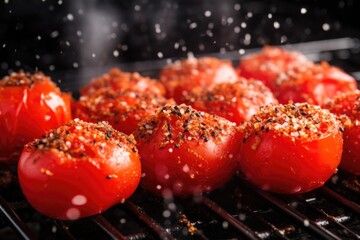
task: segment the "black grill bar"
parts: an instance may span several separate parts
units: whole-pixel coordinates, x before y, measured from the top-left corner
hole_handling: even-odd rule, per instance
[[[139,207],[133,203],[129,201],[127,201],[122,205],[142,222],[157,235],[160,239],[175,240],[175,238],[167,231],[157,223],[150,216],[143,212],[143,210]]]
[[[343,230],[343,232],[347,234],[348,235],[353,235],[351,236],[355,239],[360,239],[360,235],[359,235],[347,227],[337,221],[336,220],[334,216],[330,215],[327,213],[322,209],[316,207],[311,204],[307,203],[306,201],[302,201],[306,206],[314,211],[315,211],[321,215],[325,218],[330,222],[335,225],[339,228]]]
[[[21,219],[7,201],[1,196],[0,197],[0,209],[1,213],[5,216],[7,221],[9,222],[11,227],[19,237],[25,240],[29,240],[36,239],[35,235],[33,233],[23,220],[21,220]]]
[[[286,240],[288,239],[283,232],[283,231],[278,228],[257,214],[252,210],[248,207],[247,206],[243,206],[242,209],[246,210],[247,214],[248,214],[254,218],[258,221],[270,228],[274,234],[275,234],[277,238]]]
[[[243,234],[250,239],[251,239],[255,240],[260,239],[255,232],[248,227],[240,221],[238,220],[229,213],[222,208],[207,197],[203,196],[202,200],[203,204],[207,206],[209,208],[228,222],[237,229]]]
[[[106,232],[112,239],[117,240],[117,239],[122,240],[126,240],[127,238],[121,233],[110,223],[101,215],[98,215],[92,218],[92,220]]]
[[[349,208],[359,214],[360,214],[360,206],[357,204],[345,198],[332,190],[325,186],[319,189],[331,200],[335,201]]]
[[[53,220],[53,221],[57,228],[63,236],[65,238],[71,240],[76,240],[76,238],[70,233],[69,228],[63,221],[59,220]]]
[[[314,221],[310,219],[306,216],[279,199],[276,196],[264,191],[257,188],[242,180],[242,183],[247,186],[253,191],[270,203],[274,206],[281,210],[284,213],[294,219],[301,224],[320,236],[321,237],[325,239],[334,240],[341,240],[341,237],[338,236],[323,227],[319,225]]]

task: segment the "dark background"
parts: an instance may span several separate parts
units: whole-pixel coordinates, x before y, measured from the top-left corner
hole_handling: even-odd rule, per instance
[[[134,1],[98,0],[79,1],[61,0],[1,0],[0,7],[0,76],[19,69],[31,71],[40,70],[48,74],[56,76],[58,82],[65,81],[81,81],[77,78],[88,78],[88,75],[74,76],[85,69],[107,69],[118,64],[139,61],[185,57],[189,54],[223,53],[229,51],[239,51],[239,58],[245,49],[271,44],[276,45],[342,37],[359,37],[360,29],[360,1],[353,0],[335,1],[244,1],[238,0],[220,1],[173,0],[161,1],[139,0]]]

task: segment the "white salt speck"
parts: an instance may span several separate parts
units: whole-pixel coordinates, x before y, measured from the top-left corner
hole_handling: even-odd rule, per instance
[[[300,14],[306,14],[307,13],[307,9],[305,8],[301,8],[300,12],[302,13]]]
[[[225,229],[227,229],[229,225],[230,224],[226,221],[225,220],[222,224],[222,227]]]
[[[52,226],[52,230],[51,228],[52,233],[56,233],[57,231],[57,227],[56,226]]]
[[[76,33],[78,37],[79,35],[79,37],[82,36],[82,33],[79,29]]]
[[[128,50],[128,46],[126,45],[122,45],[121,48],[123,51],[127,51]]]
[[[204,12],[204,16],[206,17],[210,17],[212,15],[211,11],[208,10]]]
[[[189,27],[191,29],[195,29],[197,27],[197,23],[194,22],[190,24]]]
[[[174,151],[172,150],[174,149],[170,148],[167,150],[171,153]]]
[[[54,71],[55,70],[55,66],[54,65],[50,65],[49,68],[50,71]]]
[[[162,214],[164,218],[167,218],[171,216],[171,212],[168,210],[163,211],[163,214]]]
[[[247,15],[248,19],[249,18],[253,17],[253,13],[252,12],[248,12]]]
[[[190,170],[188,165],[186,164],[185,164],[182,169],[184,173],[185,172],[186,173],[190,171],[188,170]]]
[[[324,23],[322,26],[322,29],[325,31],[329,31],[330,29],[330,25],[328,23]]]
[[[81,130],[82,128],[82,126],[77,126],[75,127],[77,130]]]
[[[244,22],[242,22],[240,26],[243,28],[246,28],[247,26],[248,25]]]
[[[74,18],[73,14],[69,13],[70,14],[66,14],[68,15],[66,16],[69,21],[73,21],[74,19]]]
[[[279,22],[275,21],[273,24],[273,25],[275,29],[279,29],[280,27],[280,26]]]
[[[121,224],[125,224],[126,223],[126,219],[125,218],[121,218],[120,221]]]
[[[64,3],[62,2],[64,1],[60,0],[58,1],[58,5],[62,5]]]
[[[94,58],[96,57],[96,54],[94,53],[93,52],[91,56]]]
[[[4,0],[4,3],[7,4],[9,3],[9,0]]]
[[[178,49],[180,45],[177,41],[175,44],[174,42],[174,49]]]
[[[40,59],[40,55],[35,55],[35,57],[38,61]]]
[[[156,23],[158,24],[155,24],[154,28],[155,26],[155,32],[157,33],[161,33],[161,29],[160,24]]]
[[[237,4],[234,5],[234,10],[239,11],[241,9],[241,5],[237,3]]]
[[[170,177],[170,175],[169,174],[165,174],[164,177],[164,179],[169,179]]]
[[[272,19],[272,14],[270,12],[268,15],[268,19]]]
[[[228,24],[232,24],[234,20],[232,17],[228,17],[230,18],[227,18],[227,22]]]
[[[36,37],[38,38],[36,39],[41,40],[41,36],[40,35]]]
[[[140,11],[141,10],[141,6],[139,5],[135,5],[134,8],[135,11]]]
[[[158,52],[157,55],[159,58],[163,58],[163,53],[162,52]]]
[[[243,221],[246,219],[246,215],[244,214],[239,214],[239,218],[242,222]]]
[[[59,36],[59,32],[58,31],[55,31],[51,32],[50,36],[53,38],[55,38]]]
[[[229,154],[229,158],[232,159],[233,158],[233,154]]]
[[[120,56],[119,55],[119,51],[118,50],[114,50],[113,52],[113,56],[116,57]]]
[[[309,220],[305,219],[304,222],[303,222],[305,227],[308,227],[310,224]]]
[[[45,115],[45,121],[49,121],[51,118],[51,116],[49,115]]]
[[[5,42],[2,46],[4,49],[6,46]]]
[[[242,29],[238,26],[236,26],[235,28],[234,26],[234,31],[235,33],[239,33],[241,30]]]
[[[70,46],[70,42],[69,41],[65,41],[65,44],[68,46]]]
[[[78,68],[79,66],[80,65],[76,62],[74,62],[73,65],[74,68]]]
[[[72,202],[73,205],[79,205],[77,206],[85,205],[87,202],[87,198],[83,195],[77,195],[73,197],[71,202]]]
[[[75,208],[72,208],[68,209],[66,213],[66,217],[70,220],[76,220],[80,218],[80,213],[79,209]]]
[[[161,185],[157,185],[156,188],[156,189],[160,190],[162,188]]]
[[[168,206],[169,209],[173,211],[177,210],[176,209],[176,204],[174,203],[169,203]]]

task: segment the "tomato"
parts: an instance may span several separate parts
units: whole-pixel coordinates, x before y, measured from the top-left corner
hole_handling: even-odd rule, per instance
[[[134,73],[123,72],[118,69],[114,68],[108,72],[99,77],[94,79],[88,84],[80,90],[81,95],[89,95],[104,87],[111,88],[114,90],[125,89],[131,89],[138,92],[151,92],[160,95],[165,95],[165,90],[163,85],[154,79],[147,77],[142,76],[138,73],[134,72]]]
[[[119,90],[116,91],[106,88],[99,90],[88,96],[82,96],[78,102],[74,104],[73,111],[73,116],[89,122],[107,121],[116,129],[127,134],[131,134],[136,128],[139,122],[143,120],[147,116],[153,114],[157,108],[169,103],[173,103],[172,99],[168,101],[165,97],[151,93],[135,92],[131,89]]]
[[[230,179],[236,169],[236,160],[238,157],[238,144],[239,132],[236,131],[234,124],[225,119],[212,115],[194,110],[190,106],[182,105],[167,105],[157,111],[155,115],[147,118],[137,129],[134,134],[138,144],[137,145],[142,162],[143,172],[144,176],[141,181],[143,188],[151,192],[166,198],[174,196],[180,196],[184,197],[198,194],[212,190],[223,185],[226,181]]]
[[[344,142],[344,147],[340,167],[345,170],[357,175],[360,175],[360,90],[355,91],[341,94],[336,97],[332,100],[328,102],[325,106],[328,109],[333,113],[339,115],[339,116],[346,115],[350,121],[350,123],[345,123],[345,126],[343,134]]]
[[[318,105],[323,105],[327,100],[332,98],[341,92],[353,91],[357,89],[357,84],[355,79],[338,68],[331,66],[324,62],[320,64],[308,64],[300,65],[289,68],[283,73],[279,74],[275,82],[275,85],[271,88],[275,96],[276,96],[280,103],[288,103],[289,101],[298,102],[307,102]]]
[[[263,48],[261,52],[255,53],[247,56],[243,58],[240,62],[238,67],[240,75],[246,78],[253,78],[257,79],[261,81],[267,86],[271,88],[276,77],[281,73],[285,72],[288,67],[294,66],[308,62],[305,56],[299,52],[293,51],[288,51],[278,47],[274,47],[268,46]]]
[[[39,137],[47,131],[64,123],[71,120],[71,107],[70,109],[71,96],[67,94],[62,93],[50,79],[50,78],[39,72],[34,74],[19,72],[5,77],[0,81],[0,161],[8,163],[16,163],[19,155],[24,145],[35,138]]]
[[[162,82],[166,89],[166,96],[169,98],[174,98],[177,103],[182,103],[182,97],[196,87],[208,87],[216,83],[229,82],[235,82],[237,79],[237,73],[229,61],[221,61],[215,58],[211,58],[191,58],[175,63],[164,68],[160,73],[159,81]]]
[[[93,123],[87,123],[77,119],[50,131],[40,139],[36,139],[25,146],[20,158],[18,166],[18,176],[23,193],[31,205],[39,212],[53,218],[68,220],[74,220],[103,212],[113,205],[122,202],[132,194],[138,186],[141,175],[141,165],[133,136],[127,136],[115,130],[107,122]]]
[[[244,132],[243,144],[241,148],[241,158],[239,162],[240,169],[250,181],[262,189],[284,194],[301,193],[307,192],[321,186],[336,172],[341,158],[343,143],[342,134],[340,130],[340,126],[335,116],[328,111],[324,110],[317,106],[306,103],[296,103],[298,104],[276,105],[268,105],[264,107],[247,122],[240,126]]]
[[[238,124],[246,120],[249,120],[251,116],[257,112],[261,106],[272,103],[277,104],[277,101],[270,90],[261,82],[256,80],[240,78],[237,82],[231,83],[222,83],[214,85],[211,89],[207,89],[203,88],[194,90],[184,98],[184,103],[198,110],[203,111],[223,117]]]

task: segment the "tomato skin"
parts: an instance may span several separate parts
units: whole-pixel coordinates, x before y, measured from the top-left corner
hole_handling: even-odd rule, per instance
[[[198,110],[203,111],[223,117],[238,124],[244,121],[249,120],[251,116],[257,112],[261,106],[269,104],[277,104],[278,102],[272,93],[262,82],[252,79],[239,78],[239,80],[233,83],[224,83],[216,84],[210,89],[204,89],[200,88],[193,90],[190,94],[185,97],[183,102],[188,105],[189,105]]]
[[[182,103],[182,97],[187,95],[194,87],[210,87],[214,84],[226,82],[235,82],[237,79],[237,73],[229,61],[220,61],[219,59],[207,57],[209,58],[201,58],[197,59],[193,58],[188,59],[169,65],[161,70],[159,77],[160,82],[166,87],[166,96],[169,98],[174,98],[178,104]]]
[[[141,185],[150,192],[162,196],[166,198],[174,196],[184,197],[199,194],[203,192],[207,192],[223,185],[235,173],[238,154],[238,144],[237,140],[239,134],[235,129],[234,125],[225,119],[196,111],[185,105],[168,105],[158,110],[157,115],[147,119],[140,125],[135,134],[138,143],[137,145],[141,158],[144,176],[141,181]],[[189,118],[190,115],[194,117]]]
[[[71,103],[71,96],[61,92],[49,78],[41,73],[36,73],[32,75],[28,73],[18,72],[6,77],[0,81],[0,130],[1,134],[0,141],[0,162],[13,164],[17,162],[17,158],[25,144],[37,137],[39,137],[47,131],[64,123],[72,119],[70,103]]]
[[[356,175],[360,175],[360,91],[356,89],[356,91],[344,93],[338,95],[333,99],[326,103],[324,107],[328,109],[333,113],[339,116],[344,124],[344,130],[343,134],[344,142],[344,147],[341,161],[340,166],[342,169],[352,173]],[[347,117],[344,122],[343,118],[345,115]]]
[[[299,67],[299,66],[288,68],[286,72],[279,75],[275,85],[271,88],[274,94],[280,102],[284,104],[290,101],[297,102],[307,102],[321,106],[341,92],[353,91],[357,89],[357,84],[355,79],[338,68],[331,66],[324,62],[320,64],[305,64]]]
[[[279,109],[284,109],[283,105],[273,106],[269,106],[260,113],[254,115],[251,123],[247,123],[249,128],[245,134],[244,144],[241,149],[241,158],[239,162],[240,169],[250,181],[262,189],[278,193],[287,194],[302,193],[310,191],[323,185],[337,170],[341,157],[343,145],[343,139],[338,124],[335,119],[330,113],[325,113],[327,118],[315,119],[316,125],[309,123],[311,117],[316,115],[316,111],[320,116],[324,113],[318,110],[308,113],[306,107],[290,104],[285,107],[287,110],[287,114],[293,116],[294,112],[288,112],[290,106],[296,112],[302,113],[305,117],[293,124],[291,120],[285,121],[286,117],[278,118],[271,111],[276,108]],[[303,133],[305,137],[300,137]],[[282,130],[276,130],[277,127]]]
[[[104,88],[109,88],[115,90],[125,90],[130,89],[137,92],[150,92],[159,95],[165,95],[165,89],[163,85],[157,81],[157,80],[142,76],[138,73],[134,72],[134,73],[123,72],[116,68],[112,68],[109,72],[102,75],[94,79],[88,84],[81,89],[80,88],[80,93],[82,96],[86,95],[90,95],[94,93],[98,90]]]
[[[113,205],[122,202],[134,192],[140,180],[141,168],[139,157],[134,144],[127,140],[134,141],[131,137],[121,134],[113,129],[106,123],[91,124],[75,120],[48,133],[45,138],[36,140],[26,145],[21,155],[18,166],[19,181],[24,194],[31,205],[38,211],[50,217],[65,220],[75,220],[79,218],[101,213]],[[43,142],[47,140],[55,145],[49,147]],[[57,135],[58,139],[49,138],[50,134]],[[60,144],[56,145],[57,140]]]
[[[79,101],[74,104],[73,109],[73,116],[82,120],[90,122],[107,121],[117,130],[126,134],[131,134],[142,120],[149,115],[153,114],[157,108],[163,106],[168,103],[174,103],[173,101],[167,99],[161,95],[154,94],[152,93],[136,92],[131,89],[118,90],[116,91],[108,88],[104,88],[98,90],[92,94],[87,96],[82,96]]]
[[[305,56],[299,52],[292,51],[288,51],[284,49],[277,47],[266,46],[260,52],[248,55],[241,60],[239,64],[238,69],[240,76],[247,78],[253,78],[262,81],[267,87],[271,88],[277,76],[288,68],[294,65],[302,64],[308,62]]]

